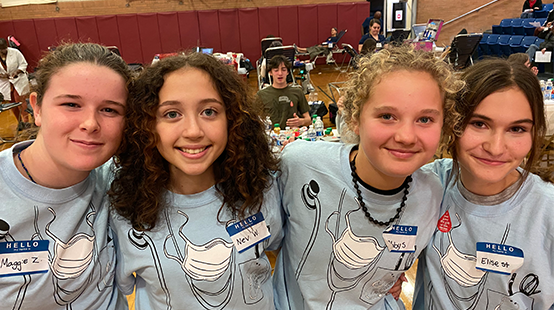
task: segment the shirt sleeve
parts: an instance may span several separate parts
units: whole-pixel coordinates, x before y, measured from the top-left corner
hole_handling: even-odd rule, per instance
[[[307,112],[309,112],[310,109],[307,101],[306,98],[300,89],[297,89],[299,97],[298,104],[298,110],[300,113],[299,117],[303,114]]]
[[[18,65],[18,69],[22,71],[22,72],[26,72],[26,71],[28,64],[25,58],[21,52],[17,50],[14,50],[17,56]]]

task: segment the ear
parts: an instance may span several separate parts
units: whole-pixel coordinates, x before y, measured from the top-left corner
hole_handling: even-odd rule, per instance
[[[35,125],[40,127],[41,125],[41,108],[38,104],[37,92],[32,92],[29,97],[29,100],[33,110],[35,122]]]
[[[359,136],[359,122],[353,118],[352,123],[353,128],[352,128],[355,134]]]

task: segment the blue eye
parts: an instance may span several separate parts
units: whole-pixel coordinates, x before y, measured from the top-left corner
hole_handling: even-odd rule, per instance
[[[210,117],[215,115],[216,113],[217,112],[213,109],[205,109],[203,112],[204,115]]]
[[[428,117],[421,117],[419,120],[421,123],[426,124],[430,123],[432,122],[432,118]]]
[[[166,113],[165,116],[166,117],[172,119],[176,118],[180,115],[175,111],[170,111]]]

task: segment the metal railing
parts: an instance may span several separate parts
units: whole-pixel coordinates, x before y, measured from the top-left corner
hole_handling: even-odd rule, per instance
[[[478,11],[483,8],[496,2],[501,1],[499,0],[493,0],[488,3],[481,6],[466,13],[459,16],[444,23],[443,26],[448,24],[452,22],[462,18],[470,14]]]

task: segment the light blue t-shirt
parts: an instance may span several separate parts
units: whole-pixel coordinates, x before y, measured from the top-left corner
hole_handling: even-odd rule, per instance
[[[421,251],[427,245],[436,225],[442,193],[441,184],[436,174],[429,170],[417,170],[412,176],[405,208],[398,221],[392,224],[401,225],[404,230],[417,228],[414,252],[393,252],[388,248],[383,235],[387,227],[378,226],[368,221],[356,200],[357,196],[352,179],[349,158],[353,145],[328,142],[312,142],[298,141],[286,146],[282,155],[282,174],[279,180],[283,208],[286,215],[285,236],[277,262],[274,277],[277,309],[397,309],[401,307],[388,292],[401,273],[409,269]],[[392,195],[381,195],[360,186],[363,199],[371,215],[378,220],[385,221],[394,216],[403,196],[403,191]],[[398,244],[408,243],[414,236],[399,236]]]
[[[114,284],[116,258],[112,234],[108,227],[109,211],[102,204],[107,188],[107,165],[92,171],[85,180],[71,187],[60,189],[47,188],[36,184],[27,179],[16,169],[13,156],[29,146],[33,141],[27,141],[15,145],[11,148],[0,153],[0,298],[3,309],[114,309],[118,294]],[[22,263],[20,272],[13,274],[13,263],[18,261]],[[47,260],[46,270],[34,267],[41,264],[43,257]],[[39,251],[42,244],[47,244],[43,251]],[[26,270],[37,271],[29,275]]]
[[[125,294],[131,294],[136,284],[135,305],[136,310],[151,309],[273,309],[273,293],[271,279],[271,266],[264,251],[278,249],[282,238],[282,223],[279,194],[275,180],[273,186],[265,193],[263,206],[261,211],[271,234],[270,238],[241,253],[237,251],[226,229],[227,225],[236,222],[228,211],[222,211],[220,219],[223,223],[218,222],[217,216],[223,200],[214,187],[200,193],[191,195],[181,195],[170,192],[166,194],[170,207],[162,211],[159,222],[153,231],[142,232],[133,229],[128,221],[113,213],[113,225],[117,238],[118,252],[117,281],[120,288]]]
[[[516,193],[506,201],[495,205],[477,205],[464,198],[456,185],[448,187],[441,208],[440,230],[436,231],[420,260],[414,300],[414,309],[475,309],[482,310],[526,309],[541,310],[554,309],[554,185],[543,181],[537,176],[531,173]],[[452,168],[452,159],[443,159],[430,164],[426,168],[433,168],[445,183]],[[513,257],[517,252],[516,248],[523,251],[523,259]],[[481,249],[497,248],[492,254]],[[501,270],[486,271],[498,265]],[[483,263],[484,270],[477,268],[479,263]]]

